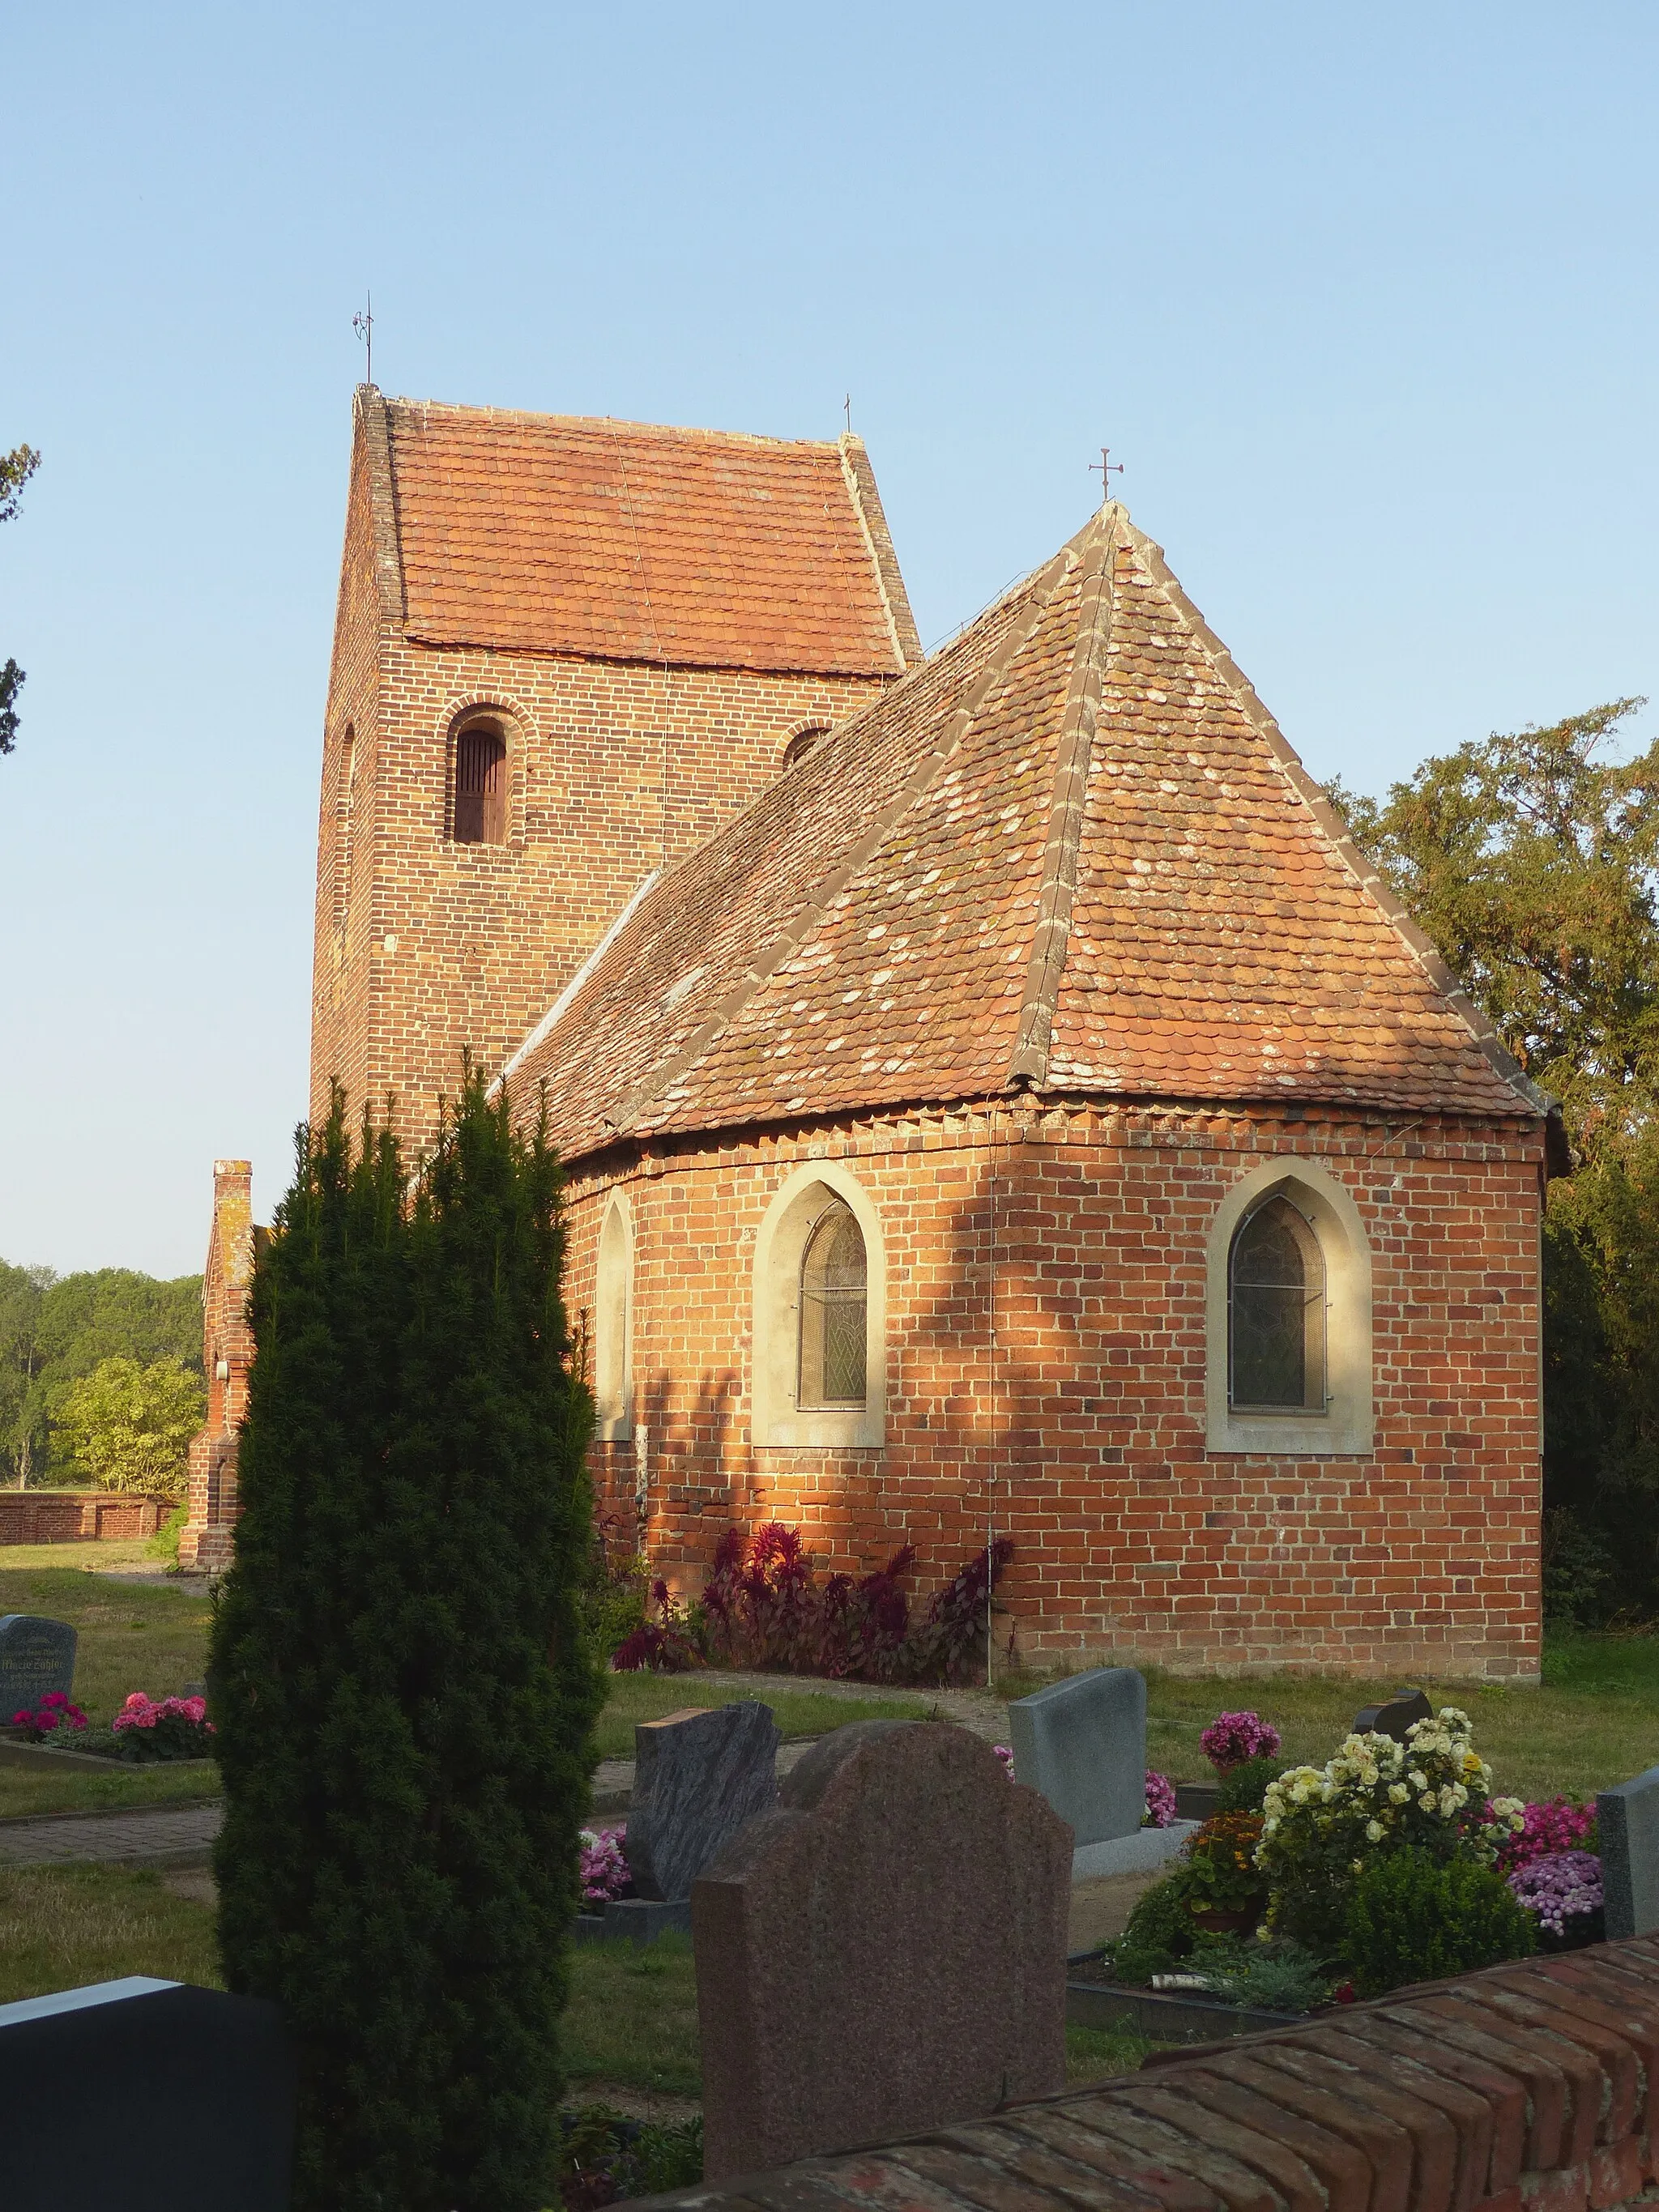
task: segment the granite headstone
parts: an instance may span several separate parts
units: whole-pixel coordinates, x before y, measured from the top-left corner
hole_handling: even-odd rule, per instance
[[[1421,1690],[1398,1690],[1391,1699],[1362,1710],[1354,1718],[1352,1734],[1374,1733],[1383,1735],[1403,1745],[1410,1728],[1419,1722],[1433,1718],[1433,1707],[1427,1695]]]
[[[0,2136],[0,2202],[8,2212],[289,2212],[296,2086],[293,2056],[276,2003],[148,1978],[133,1978],[0,2006],[0,2070],[10,2115]]]
[[[776,1756],[781,1736],[769,1706],[745,1698],[715,1709],[690,1708],[635,1727],[635,1772],[623,1844],[637,1895],[647,1900],[689,1899],[693,1882],[749,1819],[777,1802]]]
[[[1132,1834],[1139,1829],[1146,1809],[1146,1692],[1144,1679],[1134,1668],[1099,1668],[1057,1681],[1007,1707],[1016,1777],[1036,1789],[1073,1830],[1077,1848]]]
[[[1605,1932],[1609,1941],[1646,1935],[1659,1929],[1659,1765],[1628,1782],[1597,1795],[1596,1808],[1604,1897]]]
[[[0,1726],[9,1723],[16,1711],[34,1709],[45,1695],[55,1692],[72,1693],[77,1634],[73,1626],[46,1617],[11,1614],[0,1617]]]
[[[1072,1853],[1072,1832],[1035,1790],[1009,1781],[988,1743],[951,1723],[880,1721],[855,1723],[820,1740],[782,1783],[778,1807],[753,1818],[693,1887],[692,1905],[703,2079],[706,2176],[710,2179],[988,2113],[1005,2100],[1058,2091],[1064,2083],[1064,1967]]]

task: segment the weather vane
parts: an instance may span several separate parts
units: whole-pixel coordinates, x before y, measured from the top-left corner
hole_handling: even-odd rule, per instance
[[[1100,472],[1103,477],[1103,506],[1110,499],[1109,477],[1111,473],[1123,473],[1124,465],[1109,463],[1109,447],[1103,446],[1101,449],[1102,459],[1100,464],[1090,464],[1090,472]]]
[[[366,380],[370,385],[374,383],[373,370],[372,336],[374,319],[372,310],[372,292],[366,292],[366,308],[353,316],[353,328],[365,343],[368,354]]]

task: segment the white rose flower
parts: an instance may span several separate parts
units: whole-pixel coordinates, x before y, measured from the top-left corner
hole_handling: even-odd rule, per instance
[[[1381,1823],[1374,1819],[1368,1822],[1365,1832],[1368,1839],[1374,1844],[1382,1841],[1384,1832]]]
[[[1388,1795],[1391,1802],[1400,1804],[1407,1802],[1411,1792],[1404,1784],[1395,1783],[1390,1786]]]

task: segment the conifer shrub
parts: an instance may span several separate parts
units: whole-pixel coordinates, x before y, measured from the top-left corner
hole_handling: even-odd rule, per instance
[[[1347,1904],[1345,1949],[1359,1996],[1371,1998],[1413,1983],[1443,1979],[1534,1953],[1536,1924],[1496,1871],[1468,1860],[1438,1861],[1426,1850],[1413,1848],[1374,1861],[1358,1876]]]
[[[296,1176],[256,1267],[251,1308],[256,1349],[240,1460],[241,1516],[214,1626],[211,1666],[227,1812],[216,1852],[222,1949],[228,1987],[277,2001],[295,2036],[301,2070],[295,2212],[530,2212],[555,2200],[558,2167],[558,2024],[599,1681],[577,1616],[592,1529],[583,1455],[592,1404],[570,1362],[560,1293],[559,1176],[544,1131],[523,1137],[471,1072],[411,1195],[394,1137],[368,1126],[354,1146],[337,1092],[325,1124],[300,1136]]]
[[[1272,1754],[1260,1754],[1246,1759],[1225,1771],[1219,1779],[1216,1811],[1219,1813],[1260,1813],[1262,1809],[1267,1788],[1278,1779],[1282,1769],[1280,1760]]]

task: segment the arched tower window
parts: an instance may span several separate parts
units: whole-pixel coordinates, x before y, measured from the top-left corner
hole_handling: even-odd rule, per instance
[[[828,723],[818,722],[810,724],[797,731],[788,740],[782,754],[781,767],[785,769],[793,766],[815,747],[827,732],[830,726]]]
[[[865,1244],[857,1220],[845,1204],[837,1200],[826,1211],[812,1231],[802,1253],[798,1403],[802,1410],[864,1406],[866,1389],[867,1275]]]
[[[453,750],[453,837],[456,842],[502,844],[507,837],[508,775],[507,739],[500,726],[489,720],[466,724],[456,734]]]
[[[620,1191],[612,1196],[601,1233],[597,1267],[593,1376],[598,1435],[601,1440],[621,1442],[632,1438],[633,1396],[632,1351],[634,1246],[632,1220],[626,1199]]]
[[[1248,1214],[1233,1237],[1229,1264],[1229,1402],[1234,1409],[1324,1409],[1326,1404],[1325,1266],[1319,1238],[1305,1217],[1282,1195],[1274,1195]]]

